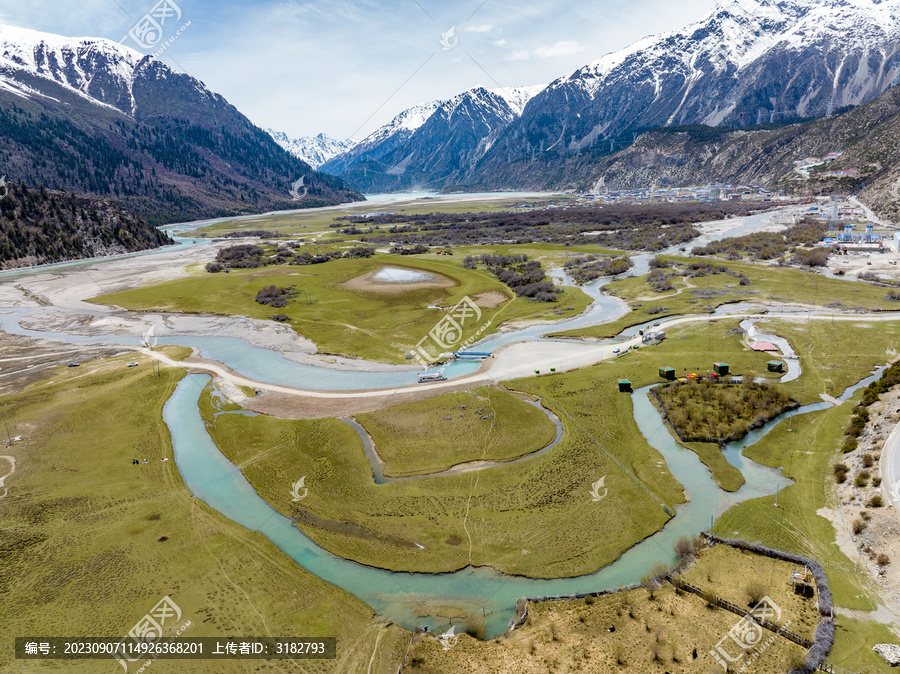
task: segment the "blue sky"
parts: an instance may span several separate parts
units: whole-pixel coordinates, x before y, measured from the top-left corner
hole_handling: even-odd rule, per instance
[[[315,2],[292,0],[168,0],[177,4],[182,18],[173,17],[163,24],[163,42],[189,21],[189,25],[159,57],[175,69],[187,72],[224,96],[254,122],[298,136],[324,132],[335,137],[364,136],[406,108],[420,102],[449,97],[475,86],[506,87],[549,82],[647,35],[683,27],[713,8],[715,0],[603,0],[599,1],[549,0],[466,0],[452,4],[437,0],[319,0]],[[98,36],[120,41],[159,0],[31,0],[0,7],[0,22],[70,36]],[[131,37],[124,43],[137,48]]]

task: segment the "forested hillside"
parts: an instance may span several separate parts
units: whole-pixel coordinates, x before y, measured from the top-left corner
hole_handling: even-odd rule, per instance
[[[113,201],[83,197],[68,192],[34,189],[15,184],[8,184],[0,190],[0,195],[6,194],[0,201],[0,264],[5,269],[145,250],[175,243],[167,235]]]

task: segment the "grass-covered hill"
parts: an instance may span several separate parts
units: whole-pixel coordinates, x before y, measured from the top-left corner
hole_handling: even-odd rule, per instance
[[[145,250],[174,243],[169,236],[113,201],[80,196],[67,192],[31,188],[16,184],[7,184],[0,192],[9,191],[0,201],[0,264],[5,269]]]

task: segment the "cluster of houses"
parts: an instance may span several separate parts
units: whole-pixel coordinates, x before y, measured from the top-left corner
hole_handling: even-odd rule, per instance
[[[713,184],[715,185],[663,188],[647,188],[628,190],[607,190],[583,195],[578,199],[581,204],[627,204],[730,201],[770,201],[785,197],[785,192],[773,192],[759,186],[724,184]]]

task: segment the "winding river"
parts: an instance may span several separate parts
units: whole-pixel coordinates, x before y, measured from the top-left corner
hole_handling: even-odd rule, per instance
[[[786,413],[726,448],[724,457],[744,474],[746,481],[739,491],[730,494],[719,489],[697,455],[676,443],[648,396],[649,386],[633,392],[634,416],[648,443],[661,453],[673,475],[684,487],[690,502],[676,507],[676,516],[661,530],[630,549],[615,562],[593,574],[575,578],[545,580],[506,576],[487,569],[467,568],[453,573],[437,574],[397,573],[365,566],[337,557],[318,546],[258,495],[239,470],[222,455],[207,432],[197,404],[208,375],[188,375],[180,384],[164,408],[164,417],[172,436],[176,462],[189,489],[208,505],[250,530],[259,531],[305,569],[359,597],[385,618],[410,628],[420,624],[442,629],[441,620],[417,615],[414,607],[425,604],[451,604],[467,612],[484,612],[491,637],[505,631],[519,597],[568,595],[593,592],[637,582],[656,561],[673,562],[672,544],[679,536],[694,535],[710,526],[710,518],[745,500],[773,494],[792,483],[779,472],[743,457],[743,449],[759,441],[790,413]],[[792,414],[803,414],[830,407],[828,402],[803,407]],[[845,391],[844,398],[877,377],[878,373]],[[585,494],[586,507],[604,507],[590,502]]]
[[[676,515],[664,528],[624,553],[617,561],[591,575],[566,579],[541,580],[507,576],[488,569],[467,568],[453,573],[427,574],[396,573],[368,567],[337,557],[316,545],[286,518],[274,510],[254,490],[239,470],[222,455],[208,434],[197,406],[207,375],[187,375],[179,384],[164,408],[164,419],[170,429],[177,466],[192,493],[223,515],[253,531],[259,531],[305,569],[362,599],[384,618],[410,628],[422,623],[437,629],[444,626],[439,618],[417,615],[416,607],[429,604],[454,605],[462,612],[484,612],[489,636],[504,632],[518,598],[525,596],[558,596],[592,592],[637,582],[656,561],[672,562],[672,543],[680,536],[696,534],[709,526],[710,520],[738,502],[775,493],[790,483],[780,472],[749,461],[741,451],[766,435],[782,418],[776,419],[725,449],[726,459],[743,473],[746,483],[734,494],[720,490],[696,455],[677,444],[647,396],[648,387],[632,393],[635,420],[650,445],[661,453],[675,479],[683,485],[690,501],[676,508]],[[219,362],[257,381],[311,390],[338,391],[388,388],[410,384],[410,368],[387,368],[377,371],[362,372],[299,364],[287,359],[275,351],[253,346],[239,338],[172,334],[158,342],[189,345],[199,350],[202,356]],[[567,320],[494,335],[478,343],[478,350],[488,351],[517,342],[541,340],[547,333],[607,323],[628,311],[623,301],[603,294],[604,280],[581,288],[595,300],[586,312]],[[22,307],[0,311],[0,327],[8,333],[72,343],[135,346],[135,336],[99,335],[75,335],[28,328],[22,324],[45,313],[66,311],[76,316],[91,312],[53,307]],[[451,379],[477,370],[478,363],[459,361],[445,369]],[[44,271],[36,270],[0,276],[0,282],[13,281]],[[638,256],[632,274],[645,273],[649,256]],[[827,402],[801,408],[793,414],[806,413],[827,407]],[[185,233],[206,223],[171,227],[172,232]],[[750,216],[740,232],[762,222],[762,216]],[[54,267],[54,273],[96,262],[92,261]],[[720,307],[719,315],[741,311],[742,307]],[[585,507],[604,507],[604,502],[592,503],[585,493]],[[569,284],[559,273],[555,277]]]

